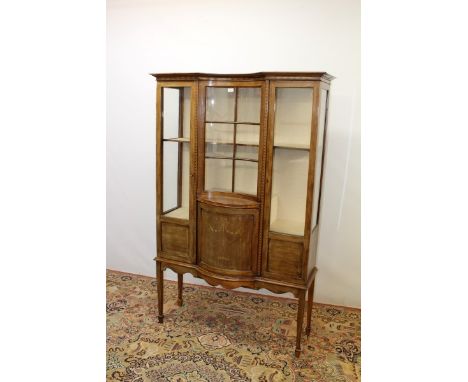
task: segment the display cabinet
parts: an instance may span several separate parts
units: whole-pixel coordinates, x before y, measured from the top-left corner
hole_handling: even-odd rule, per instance
[[[229,288],[244,287],[256,289],[265,288],[276,293],[292,292],[298,299],[296,357],[300,355],[303,320],[306,311],[306,335],[311,332],[311,313],[316,272],[316,258],[327,117],[330,83],[333,77],[324,72],[278,73],[266,72],[250,74],[210,74],[194,73],[154,74],[157,80],[156,199],[157,254],[156,258],[159,322],[163,322],[163,272],[167,267],[178,274],[178,303],[182,304],[183,273],[189,273],[211,284]]]

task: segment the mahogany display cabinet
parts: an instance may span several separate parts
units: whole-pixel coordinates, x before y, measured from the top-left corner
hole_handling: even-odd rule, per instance
[[[325,72],[264,72],[251,74],[215,74],[193,73],[152,74],[157,79],[156,188],[157,255],[156,262],[159,322],[163,322],[163,271],[168,268],[178,273],[178,305],[182,304],[183,273],[188,273],[203,279],[211,285],[228,288],[245,287],[255,289],[264,288],[276,293],[292,292],[298,299],[296,357],[301,353],[301,337],[307,298],[306,335],[310,334],[312,305],[315,279],[317,243],[320,220],[320,205],[330,83],[333,77]]]

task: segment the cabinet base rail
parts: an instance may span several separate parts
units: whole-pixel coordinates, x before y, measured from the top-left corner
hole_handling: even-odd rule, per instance
[[[232,289],[240,287],[244,287],[257,290],[263,288],[275,293],[284,293],[291,292],[298,300],[297,325],[295,356],[299,357],[302,351],[301,344],[303,329],[304,314],[306,309],[306,327],[305,332],[308,338],[311,332],[311,318],[315,280],[317,269],[315,266],[304,284],[296,284],[258,277],[239,278],[216,275],[196,265],[192,265],[184,264],[171,260],[156,258],[157,297],[158,299],[158,319],[159,323],[163,323],[164,318],[163,307],[163,300],[164,286],[163,271],[169,268],[177,274],[178,290],[177,305],[182,306],[183,302],[182,289],[183,291],[183,274],[190,273],[195,277],[203,279],[209,284],[213,286],[221,286],[227,289]]]

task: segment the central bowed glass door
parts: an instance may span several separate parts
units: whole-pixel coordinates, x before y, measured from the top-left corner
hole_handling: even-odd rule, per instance
[[[207,192],[216,191],[258,196],[259,165],[262,161],[260,157],[262,136],[261,128],[263,83],[252,83],[248,85],[235,83],[223,85],[206,86],[204,94],[204,120],[203,124],[204,130],[203,144],[204,154],[204,179],[203,190]]]

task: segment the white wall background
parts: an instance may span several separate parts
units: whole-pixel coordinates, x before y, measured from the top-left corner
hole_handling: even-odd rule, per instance
[[[318,256],[318,274],[315,301],[356,307],[360,307],[360,4],[358,0],[241,0],[231,1],[209,0],[107,0],[107,240],[107,268],[154,277],[155,271],[154,257],[156,248],[155,227],[155,79],[148,74],[155,72],[206,72],[235,73],[265,71],[326,71],[338,78],[332,82],[325,169]],[[174,273],[166,271],[165,278],[174,278]],[[193,277],[185,275],[186,282],[194,282]]]

